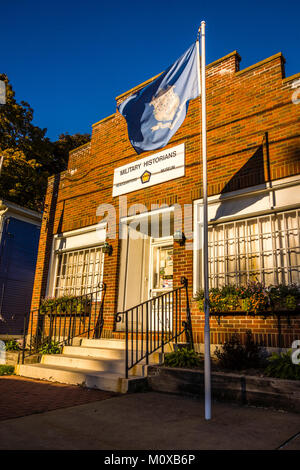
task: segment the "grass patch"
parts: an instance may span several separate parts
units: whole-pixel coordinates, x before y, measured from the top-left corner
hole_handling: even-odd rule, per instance
[[[14,366],[10,365],[0,365],[0,376],[9,375],[13,375],[14,373]]]

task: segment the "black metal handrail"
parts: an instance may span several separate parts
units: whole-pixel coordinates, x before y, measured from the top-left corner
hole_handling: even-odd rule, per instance
[[[48,347],[50,348],[51,344],[57,347],[61,347],[65,345],[72,345],[75,338],[82,337],[90,338],[92,333],[94,338],[100,338],[101,336],[104,323],[103,312],[104,301],[106,290],[106,283],[99,284],[96,291],[79,296],[75,296],[70,298],[61,298],[55,299],[50,303],[42,303],[38,309],[33,310],[24,316],[24,323],[23,342],[21,354],[21,362],[24,363],[26,357],[36,354]]]
[[[149,356],[159,350],[164,354],[164,346],[171,341],[177,343],[180,336],[185,334],[187,343],[193,348],[193,342],[189,301],[188,294],[188,281],[185,277],[181,277],[181,286],[152,298],[122,312],[118,312],[115,317],[116,324],[124,320],[125,324],[125,377],[128,378],[129,370],[145,359],[147,366],[149,363]]]

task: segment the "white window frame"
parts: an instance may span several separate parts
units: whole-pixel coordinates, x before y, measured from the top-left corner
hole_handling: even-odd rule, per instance
[[[56,252],[58,261],[54,287],[54,297],[60,297],[64,295],[70,295],[79,296],[92,293],[97,290],[103,278],[103,273],[104,255],[102,251],[102,247],[98,245],[86,248],[82,248],[74,250],[65,250]],[[63,265],[62,264],[63,260],[67,261],[65,264],[68,271],[71,267],[72,274],[67,273],[62,274]],[[91,273],[90,270],[91,266],[93,267]],[[96,265],[98,270],[98,274],[96,271]],[[80,285],[78,285],[78,280],[80,280]],[[95,284],[95,280],[97,280],[97,284]]]
[[[270,215],[277,212],[300,209],[300,180],[299,176],[295,176],[260,185],[233,192],[212,196],[208,198],[208,221],[209,225],[236,221],[244,219],[249,219],[265,215]],[[193,256],[193,295],[195,295],[200,288],[203,288],[203,270],[201,254],[202,254],[202,217],[203,199],[194,201],[194,233]],[[218,211],[221,212],[221,216],[216,218]],[[222,209],[224,214],[222,216]]]
[[[107,223],[101,223],[95,225],[54,235],[52,245],[51,255],[50,259],[46,292],[46,296],[53,297],[55,296],[56,284],[59,262],[59,255],[76,251],[102,247],[106,239],[106,235]],[[101,261],[101,268],[100,283],[103,283],[104,263],[104,255],[102,252]]]

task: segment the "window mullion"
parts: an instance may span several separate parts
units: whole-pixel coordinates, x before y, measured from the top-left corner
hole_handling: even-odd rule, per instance
[[[260,281],[263,282],[264,282],[265,278],[264,273],[264,259],[263,250],[262,237],[262,233],[261,226],[262,222],[261,218],[258,218],[257,221],[258,236],[259,256],[259,261],[260,277]]]
[[[291,273],[290,268],[291,270],[290,257],[289,243],[288,234],[288,229],[286,217],[286,214],[283,214],[284,235],[285,241],[285,255],[286,261],[287,277],[288,283],[291,283]]]

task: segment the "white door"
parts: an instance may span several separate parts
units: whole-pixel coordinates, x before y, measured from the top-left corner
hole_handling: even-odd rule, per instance
[[[148,283],[150,238],[142,233],[124,225],[125,236],[121,239],[121,250],[120,265],[119,282],[118,311],[121,312],[133,308],[148,299],[149,289]],[[132,327],[139,328],[142,323],[144,325],[146,308],[140,307],[129,312],[129,322]],[[123,331],[125,327],[125,317],[121,316],[122,321],[116,324],[116,330]]]

